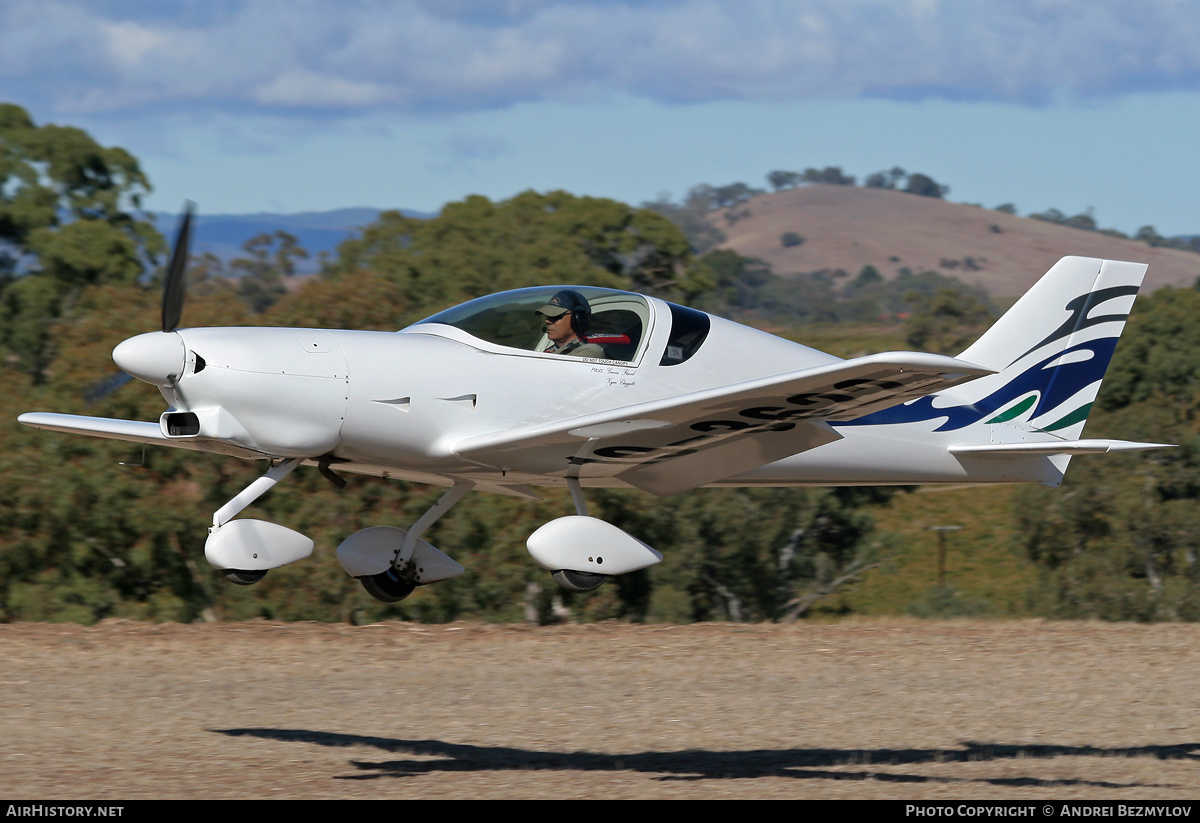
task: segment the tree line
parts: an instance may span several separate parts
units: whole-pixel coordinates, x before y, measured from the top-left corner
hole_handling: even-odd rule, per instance
[[[296,472],[247,512],[311,535],[319,547],[312,561],[274,571],[257,587],[231,587],[202,560],[210,514],[262,472],[262,465],[208,455],[38,432],[15,424],[18,413],[39,409],[146,420],[158,417],[163,400],[145,384],[96,393],[95,386],[113,373],[110,350],[120,340],[157,327],[164,240],[136,214],[151,184],[128,152],[99,146],[80,130],[37,125],[17,106],[0,106],[0,362],[6,390],[0,400],[0,620],[198,619],[491,620],[623,619],[660,621],[793,619],[811,611],[821,594],[851,583],[883,559],[872,512],[902,491],[891,489],[701,489],[664,502],[637,492],[602,490],[589,495],[593,512],[662,550],[665,562],[586,595],[561,593],[527,557],[523,541],[542,521],[573,510],[567,496],[550,491],[545,502],[472,494],[426,536],[465,565],[467,573],[391,606],[372,600],[338,566],[332,550],[342,538],[371,524],[410,525],[442,490],[358,476],[336,491],[317,472]],[[563,282],[628,288],[695,305],[761,309],[761,301],[790,299],[780,280],[741,257],[698,255],[685,231],[657,210],[559,192],[526,192],[506,201],[470,196],[427,221],[387,212],[342,247],[303,288],[286,287],[302,250],[284,235],[252,238],[241,261],[194,260],[185,325],[261,325],[395,330],[456,302],[502,289]],[[1094,415],[1098,422],[1133,439],[1183,443],[1179,450],[1080,462],[1057,493],[1031,488],[1014,514],[1014,546],[1041,570],[1037,589],[1028,593],[1032,614],[1113,619],[1198,619],[1197,403],[1200,338],[1191,320],[1200,308],[1200,291],[1162,290],[1139,303]],[[909,272],[910,306],[931,322],[908,330],[926,349],[961,348],[987,317],[986,297]],[[800,281],[804,304],[860,299],[874,311],[904,298],[866,269],[836,290]]]
[[[14,422],[20,412],[40,409],[142,420],[156,419],[164,404],[153,388],[132,382],[114,391],[94,389],[114,372],[109,352],[122,339],[156,328],[165,241],[134,215],[151,184],[128,153],[99,146],[82,132],[35,125],[18,107],[6,107],[0,137],[6,172],[0,192],[5,267],[0,292],[4,312],[0,367],[8,390],[0,400],[5,449],[0,454],[0,620],[73,620],[87,623],[110,616],[179,621],[252,618],[374,621],[387,618],[516,620],[605,619],[682,621],[788,619],[810,606],[812,592],[864,567],[871,524],[863,493],[850,491],[716,490],[683,495],[668,506],[637,492],[601,491],[589,496],[593,513],[656,545],[668,561],[587,595],[561,593],[525,552],[524,539],[547,519],[572,510],[567,496],[549,492],[544,503],[482,494],[472,495],[426,535],[465,565],[469,572],[390,606],[373,600],[338,566],[332,550],[342,538],[371,524],[410,525],[442,490],[374,478],[348,477],[345,489],[336,491],[317,472],[297,472],[247,512],[312,535],[319,547],[312,561],[274,571],[256,587],[231,587],[202,560],[211,513],[262,472],[262,465],[208,455],[33,431]],[[262,325],[395,330],[455,303],[498,290],[562,282],[630,289],[692,303],[713,290],[712,269],[698,260],[681,230],[655,211],[561,192],[526,192],[499,203],[477,195],[447,206],[436,219],[418,220],[387,211],[325,262],[322,272],[299,289],[286,287],[302,250],[285,234],[251,239],[243,257],[226,265],[209,257],[193,261],[184,325]]]

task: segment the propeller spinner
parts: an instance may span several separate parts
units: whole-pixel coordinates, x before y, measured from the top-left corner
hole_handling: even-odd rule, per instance
[[[172,387],[186,365],[186,351],[180,337],[173,333],[180,323],[186,292],[186,271],[195,203],[187,201],[175,238],[164,281],[161,316],[162,320],[162,331],[138,335],[119,344],[113,351],[113,359],[125,374],[104,379],[88,393],[90,403],[101,399],[117,389],[132,377],[160,387]]]
[[[125,372],[135,378],[160,387],[173,386],[186,364],[186,351],[181,337],[173,332],[152,332],[135,336],[120,343],[114,350],[112,356],[117,365]]]

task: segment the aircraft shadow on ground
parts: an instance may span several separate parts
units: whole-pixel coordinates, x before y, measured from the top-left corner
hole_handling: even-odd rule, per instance
[[[549,752],[510,747],[457,744],[436,740],[412,740],[297,729],[239,728],[211,730],[216,733],[336,747],[369,746],[383,751],[436,759],[367,761],[349,761],[360,773],[338,779],[373,779],[383,777],[405,777],[438,772],[476,772],[522,770],[592,771],[631,771],[655,775],[658,780],[694,780],[773,777],[804,779],[852,780],[870,779],[902,783],[971,782],[1007,786],[1089,786],[1111,788],[1151,787],[1167,788],[1169,784],[1125,783],[1085,780],[1049,780],[1036,777],[966,778],[897,773],[876,768],[922,764],[971,763],[1025,759],[1033,760],[1063,757],[1150,757],[1162,760],[1200,761],[1200,743],[1116,748],[1078,746],[989,744],[967,741],[955,749],[765,749],[730,751],[692,750],[619,754],[583,752]]]

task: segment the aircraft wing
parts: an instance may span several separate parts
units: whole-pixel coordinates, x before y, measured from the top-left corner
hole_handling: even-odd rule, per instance
[[[18,418],[18,422],[34,428],[144,444],[215,453],[242,458],[255,459],[264,458],[263,454],[220,441],[201,438],[177,439],[165,437],[159,423],[43,412],[22,413]]]
[[[899,352],[879,354],[686,394],[526,428],[467,438],[451,444],[448,450],[472,462],[505,471],[550,476],[615,477],[661,497],[693,489],[841,438],[826,422],[849,420],[992,373],[989,369],[941,355]]]

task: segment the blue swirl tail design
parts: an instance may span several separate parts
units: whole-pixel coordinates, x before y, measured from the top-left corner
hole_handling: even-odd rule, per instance
[[[1080,436],[1146,270],[1146,265],[1068,256],[1060,261],[991,328],[958,358],[996,370],[996,374],[837,426],[875,426],[940,421],[933,431],[963,433],[965,442],[993,442],[995,426],[1023,429],[1069,440]]]

